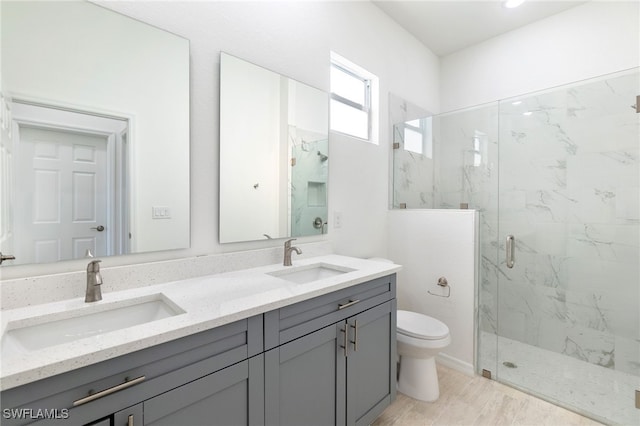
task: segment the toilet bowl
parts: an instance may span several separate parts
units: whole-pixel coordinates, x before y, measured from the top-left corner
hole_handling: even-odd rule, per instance
[[[435,356],[444,348],[450,344],[451,340],[448,327],[440,321],[429,316],[414,312],[397,310],[397,351],[400,358],[398,381],[397,387],[398,391],[415,399],[431,402],[437,400],[439,396],[439,387],[435,361]]]

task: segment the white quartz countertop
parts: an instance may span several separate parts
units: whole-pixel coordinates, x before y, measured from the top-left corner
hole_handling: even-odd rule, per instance
[[[103,294],[100,302],[86,303],[80,298],[2,311],[1,323],[2,337],[2,357],[0,361],[0,390],[5,390],[186,336],[269,311],[393,273],[401,269],[400,265],[337,255],[328,255],[294,261],[294,267],[285,267],[279,264],[183,280]],[[23,353],[6,349],[7,332],[44,316],[51,318],[73,311],[75,315],[91,314],[97,310],[108,309],[110,305],[146,297],[167,299],[185,312],[178,315],[92,336]],[[354,270],[301,285],[269,274],[273,272],[312,265],[320,263]]]

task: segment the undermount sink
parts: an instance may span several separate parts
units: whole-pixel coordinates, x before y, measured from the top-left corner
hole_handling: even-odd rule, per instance
[[[98,337],[102,334],[143,324],[181,314],[185,312],[162,294],[156,294],[133,299],[124,300],[107,304],[99,304],[88,306],[73,310],[15,321],[9,323],[2,339],[2,354],[19,353],[27,353],[52,346],[90,337]]]
[[[269,275],[295,283],[302,284],[320,280],[351,272],[356,270],[351,268],[323,263],[318,263],[316,264],[306,265],[284,269],[268,273]]]

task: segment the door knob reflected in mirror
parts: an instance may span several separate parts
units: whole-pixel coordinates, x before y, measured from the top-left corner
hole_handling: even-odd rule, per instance
[[[3,261],[11,260],[15,260],[15,256],[11,255],[3,255],[1,251],[0,253],[0,265],[1,265]]]
[[[105,230],[105,227],[101,225],[98,225],[100,226],[90,228],[90,229],[94,229],[98,231],[99,232],[101,232]]]

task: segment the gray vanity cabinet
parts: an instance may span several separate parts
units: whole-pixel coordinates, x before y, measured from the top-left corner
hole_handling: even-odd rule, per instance
[[[224,411],[239,410],[238,418],[243,416],[250,420],[249,407],[255,404],[259,407],[263,402],[262,386],[263,316],[259,315],[165,343],[5,391],[0,394],[3,413],[2,426],[30,424],[36,421],[38,425],[64,424],[75,425],[126,425],[131,414],[134,425],[144,425],[149,411],[151,421],[157,421],[178,412],[187,417],[192,406],[194,419],[203,414],[196,411],[202,395],[210,402],[214,400],[213,393],[200,393],[204,384],[219,383],[218,377],[228,379],[253,388],[243,401],[229,407]],[[205,422],[200,424],[229,424],[223,421],[219,423],[214,422],[217,415],[212,404]],[[44,418],[33,415],[44,409],[59,415],[58,418]],[[28,415],[20,418],[5,415],[5,409]],[[230,391],[220,388],[218,393],[221,398]],[[172,424],[189,425],[185,421]],[[262,423],[262,416],[254,422]],[[255,387],[252,377],[257,377]],[[158,401],[162,401],[163,407],[159,407]]]
[[[395,399],[396,350],[395,337],[395,275],[375,280],[278,310],[265,315],[265,342],[287,341],[265,353],[265,425],[368,425]]]
[[[345,365],[339,354],[340,350],[341,332],[344,328],[344,323],[329,326],[274,349],[265,353],[265,425],[345,425],[344,409],[346,384]]]
[[[261,354],[153,398],[144,402],[144,425],[150,426],[201,425],[257,425],[263,423],[264,402],[263,389],[264,368],[263,355]]]
[[[249,425],[263,425],[264,400],[263,389],[264,368],[263,354],[256,356],[159,395],[114,414],[112,420],[108,418],[87,426],[149,426],[204,425],[208,426]]]
[[[346,357],[347,393],[346,416],[348,425],[368,425],[379,416],[395,397],[396,387],[396,343],[395,339],[396,309],[396,301],[392,300],[348,319],[347,324],[349,331],[348,353]]]
[[[60,424],[93,426],[228,425],[362,425],[371,423],[395,397],[396,354],[395,327],[396,304],[395,274],[359,284],[245,319],[4,391],[0,395],[4,426],[31,424],[45,425]],[[43,409],[63,417],[53,418],[18,418],[5,415],[7,411],[31,414]]]

